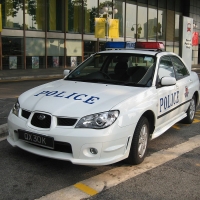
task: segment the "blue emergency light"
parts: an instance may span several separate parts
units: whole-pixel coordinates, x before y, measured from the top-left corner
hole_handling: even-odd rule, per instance
[[[126,42],[106,42],[105,47],[107,49],[124,49],[126,46]]]

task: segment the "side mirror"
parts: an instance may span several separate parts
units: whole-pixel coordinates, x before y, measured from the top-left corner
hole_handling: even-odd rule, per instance
[[[64,76],[68,76],[70,72],[70,70],[64,70],[63,74]]]
[[[161,80],[161,84],[162,86],[166,86],[175,85],[176,83],[176,79],[173,77],[163,77]]]

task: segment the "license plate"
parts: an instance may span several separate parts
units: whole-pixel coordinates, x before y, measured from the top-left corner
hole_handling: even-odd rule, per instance
[[[26,131],[22,130],[18,130],[19,135],[19,139],[20,139],[27,142],[40,146],[52,149],[54,149],[54,138],[52,137],[42,135],[33,133]]]

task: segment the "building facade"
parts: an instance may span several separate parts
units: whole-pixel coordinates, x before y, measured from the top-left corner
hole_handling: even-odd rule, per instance
[[[1,5],[2,23],[2,31],[0,35],[0,70],[47,68],[59,67],[64,68],[76,66],[92,54],[98,51],[104,50],[104,45],[106,41],[159,41],[163,42],[167,51],[171,51],[179,54],[180,44],[180,20],[181,16],[187,16],[193,18],[195,31],[199,33],[200,25],[200,0],[15,0],[0,0]],[[115,39],[111,39],[106,34],[105,38],[95,38],[95,19],[100,17],[119,19],[119,38]],[[195,64],[199,63],[198,58],[199,46],[194,46],[192,62]]]

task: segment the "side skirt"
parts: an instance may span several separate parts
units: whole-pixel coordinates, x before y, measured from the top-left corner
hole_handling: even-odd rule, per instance
[[[167,125],[157,130],[155,130],[151,137],[151,140],[156,138],[161,135],[175,124],[180,121],[188,115],[186,113],[182,113],[182,114],[178,116],[178,117],[174,119],[174,118],[171,120],[170,121]]]

